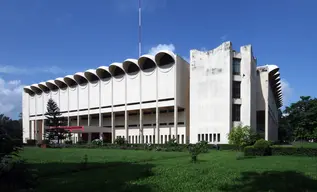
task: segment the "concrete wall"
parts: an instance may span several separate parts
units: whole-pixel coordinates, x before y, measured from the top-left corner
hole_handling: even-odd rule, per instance
[[[191,50],[190,53],[191,62],[190,73],[190,142],[194,143],[198,142],[198,134],[208,134],[219,133],[221,138],[219,143],[228,143],[227,136],[232,125],[231,120],[231,102],[232,66],[232,50],[230,42],[227,42],[214,49],[207,52],[203,52],[196,50]]]

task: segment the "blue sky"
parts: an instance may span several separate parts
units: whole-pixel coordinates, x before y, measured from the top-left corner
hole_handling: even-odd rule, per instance
[[[0,0],[0,112],[5,113],[13,117],[21,110],[21,86],[47,80],[115,62],[120,62],[128,58],[138,58],[138,0]],[[208,50],[216,47],[224,41],[231,41],[235,49],[239,50],[240,45],[252,44],[254,53],[258,60],[258,65],[275,64],[279,66],[282,78],[285,104],[295,101],[302,95],[310,95],[315,97],[317,93],[316,61],[317,27],[316,23],[317,13],[316,9],[317,1],[279,0],[269,0],[263,1],[245,0],[241,1],[231,0],[224,1],[208,0],[142,0],[143,15],[143,28],[142,32],[143,44],[142,53],[148,53],[151,49],[168,48],[188,59],[190,49]]]

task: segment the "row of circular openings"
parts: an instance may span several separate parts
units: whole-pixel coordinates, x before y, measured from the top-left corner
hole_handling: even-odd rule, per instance
[[[103,69],[97,68],[96,73],[92,72],[86,72],[82,75],[83,74],[75,74],[72,78],[66,76],[64,79],[65,83],[61,80],[55,80],[56,85],[50,82],[46,82],[46,86],[42,83],[38,84],[38,87],[34,85],[31,86],[32,91],[38,94],[43,92],[49,92],[50,90],[55,91],[59,89],[65,89],[68,87],[66,86],[73,87],[78,84],[83,86],[87,84],[88,81],[93,83],[99,81],[99,79],[106,80],[111,78],[112,75],[115,78],[122,78],[126,73],[129,75],[135,75],[141,70],[145,72],[149,72],[154,70],[156,66],[155,62],[151,59],[147,57],[141,57],[138,62],[139,65],[136,64],[138,60],[129,60],[123,63],[122,68],[113,64],[109,68],[110,73]],[[169,54],[163,53],[158,53],[155,58],[157,65],[161,68],[169,68],[175,63],[175,59]],[[26,92],[30,94],[34,94],[29,90],[25,89]]]

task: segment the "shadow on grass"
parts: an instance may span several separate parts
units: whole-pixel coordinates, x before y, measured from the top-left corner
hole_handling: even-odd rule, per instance
[[[312,179],[300,173],[292,171],[278,172],[280,171],[268,171],[263,173],[251,172],[243,172],[240,178],[234,182],[237,184],[220,186],[219,190],[230,192],[234,192],[238,189],[242,192],[268,191],[277,192],[284,192],[294,191],[298,192],[302,191],[304,192],[317,191],[317,180]]]
[[[38,168],[39,184],[36,188],[36,191],[43,192],[59,191],[60,192],[66,191],[87,192],[119,191],[152,191],[153,187],[136,183],[140,179],[153,176],[152,170],[153,166],[152,164],[143,164],[120,162],[112,162],[110,163],[87,163],[86,165],[73,163],[63,163],[29,164],[34,168]]]

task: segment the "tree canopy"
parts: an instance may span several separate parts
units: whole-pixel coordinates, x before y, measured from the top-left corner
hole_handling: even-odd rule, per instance
[[[298,141],[301,140],[307,141],[309,140],[313,140],[317,143],[317,98],[312,98],[309,96],[301,96],[299,101],[291,104],[290,106],[286,107],[282,114],[280,111],[279,128],[279,139],[282,140],[289,140],[287,141],[294,140]]]
[[[53,99],[49,99],[47,105],[47,111],[45,114],[46,119],[45,120],[45,126],[49,127],[48,128],[44,130],[44,136],[47,140],[51,141],[52,140],[57,140],[59,144],[60,139],[61,140],[65,139],[70,136],[69,131],[68,131],[63,128],[59,127],[66,125],[65,117],[63,117],[58,106],[54,100]]]

